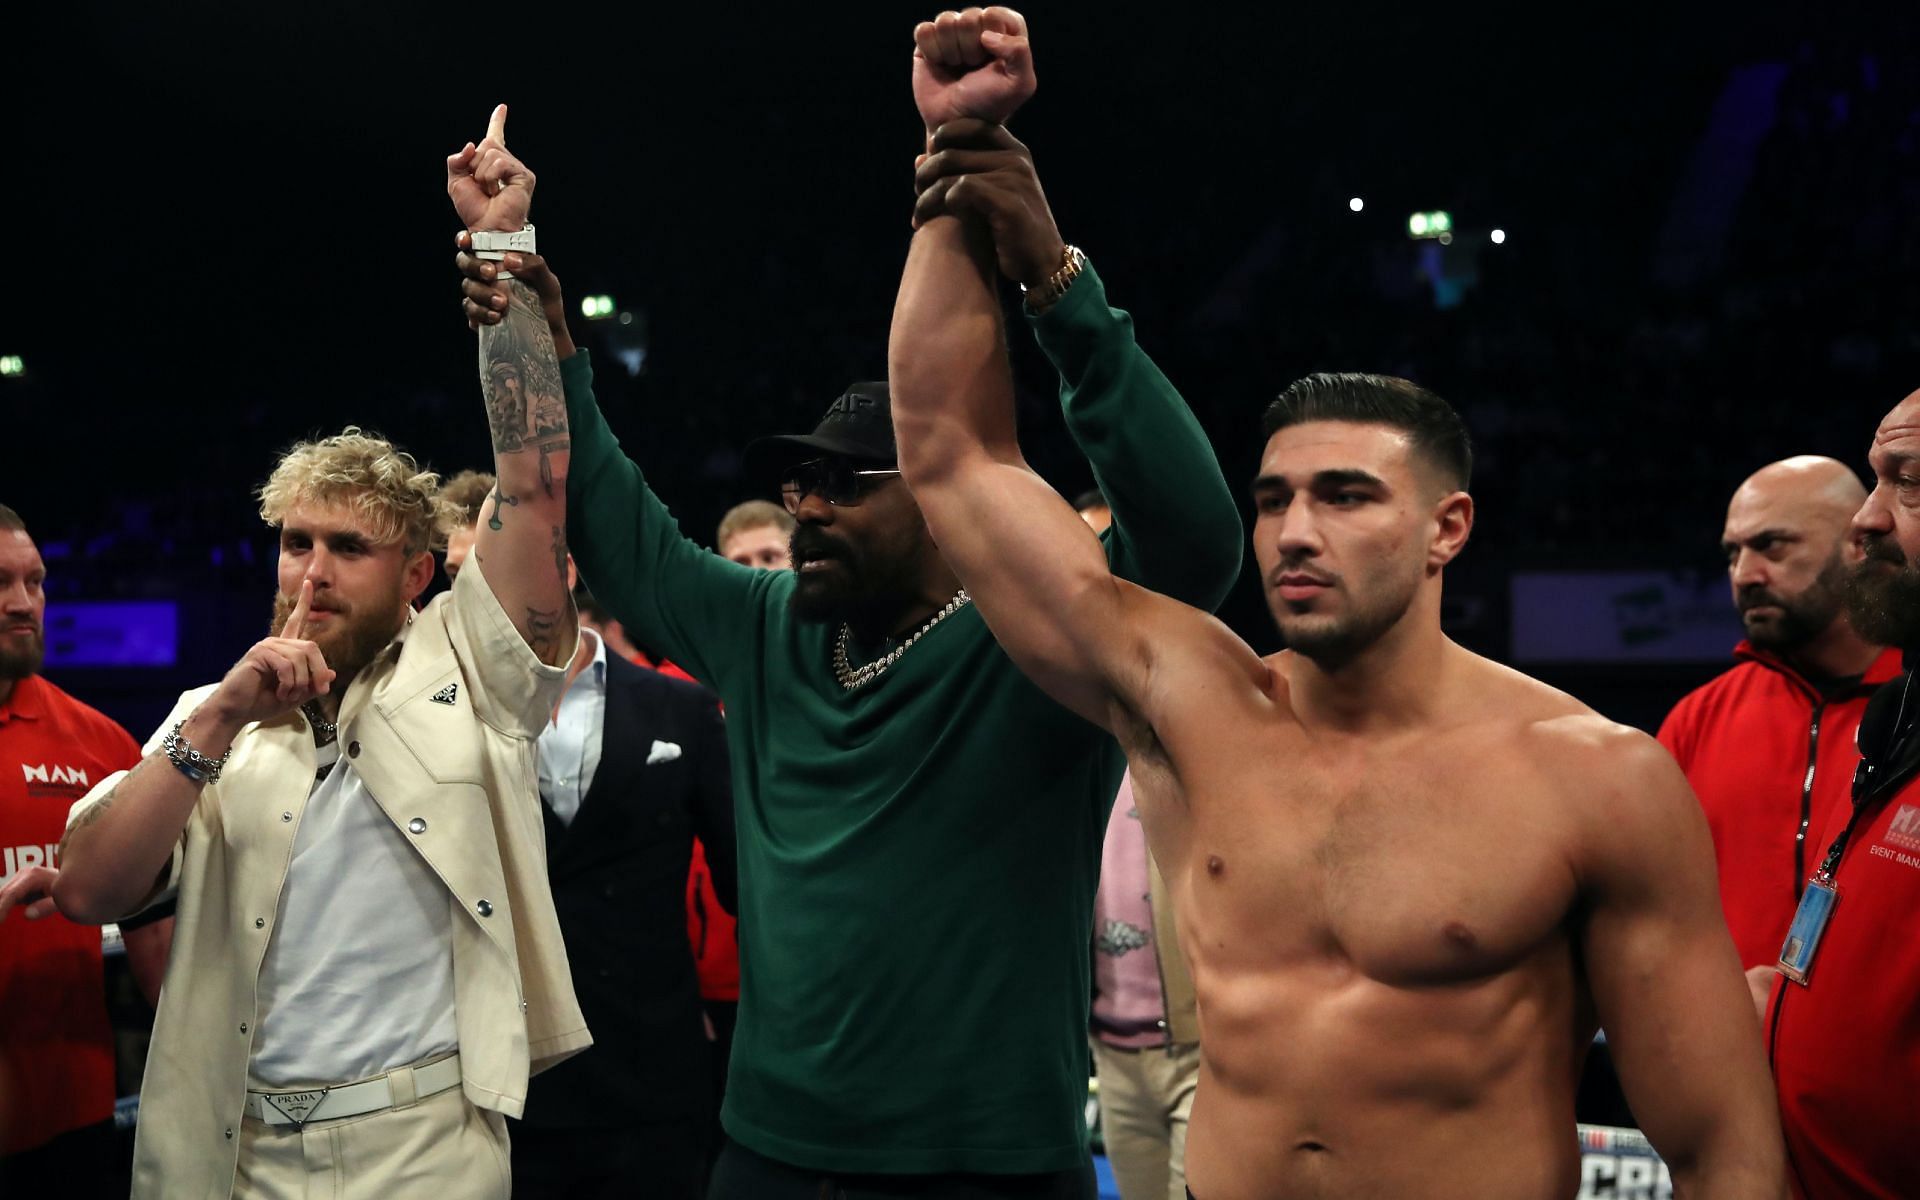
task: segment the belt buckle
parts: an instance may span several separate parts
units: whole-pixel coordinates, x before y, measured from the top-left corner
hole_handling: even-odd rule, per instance
[[[261,1093],[262,1101],[287,1118],[295,1132],[300,1132],[310,1117],[331,1091],[331,1087],[284,1093]]]

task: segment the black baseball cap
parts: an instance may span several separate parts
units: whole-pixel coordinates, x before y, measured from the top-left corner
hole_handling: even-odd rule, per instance
[[[897,458],[891,415],[889,389],[885,380],[853,383],[830,407],[811,434],[774,435],[754,440],[745,450],[745,469],[753,480],[770,480],[785,467],[817,457],[834,456],[869,463],[893,465]]]

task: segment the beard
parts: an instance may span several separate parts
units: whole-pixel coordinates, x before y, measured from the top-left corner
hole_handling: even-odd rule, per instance
[[[1848,570],[1838,549],[1813,582],[1797,596],[1789,597],[1757,587],[1743,590],[1736,600],[1749,638],[1757,646],[1778,652],[1793,650],[1805,645],[1827,630],[1845,607],[1844,593],[1848,582]],[[1777,617],[1752,614],[1751,609],[1770,604],[1780,610]]]
[[[1368,595],[1359,598],[1346,590],[1343,580],[1337,576],[1331,579],[1333,593],[1347,596],[1352,602],[1347,612],[1338,614],[1295,611],[1289,602],[1269,594],[1269,607],[1287,648],[1309,659],[1324,670],[1336,670],[1348,664],[1383,637],[1407,612],[1419,587],[1419,576],[1408,577],[1403,586],[1398,580],[1378,579]]]
[[[1920,649],[1920,573],[1890,536],[1876,535],[1864,542],[1865,559],[1848,571],[1844,589],[1845,606],[1856,633],[1872,643],[1908,650]]]
[[[848,623],[859,628],[890,615],[913,590],[905,569],[879,562],[865,549],[827,534],[813,525],[797,525],[789,546],[796,581],[788,604],[793,617],[807,623]],[[811,572],[800,571],[800,564],[811,559],[824,559],[831,565]]]
[[[310,630],[307,638],[318,646],[327,666],[337,673],[336,688],[342,687],[388,645],[404,623],[401,591],[397,582],[391,597],[362,611],[355,605],[328,609],[333,615],[327,630],[316,633]],[[298,601],[298,597],[275,593],[269,636],[279,636]]]
[[[0,634],[0,680],[18,681],[38,674],[44,661],[45,643],[43,625],[35,621],[32,632]]]

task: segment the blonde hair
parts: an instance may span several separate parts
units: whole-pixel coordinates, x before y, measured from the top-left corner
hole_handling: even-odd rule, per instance
[[[422,468],[413,457],[378,435],[350,425],[338,435],[296,444],[283,456],[259,492],[261,518],[271,527],[280,527],[294,507],[307,503],[344,506],[367,525],[367,534],[378,544],[399,543],[407,554],[443,547],[449,520],[458,520],[441,494],[438,474]]]
[[[448,504],[454,529],[471,528],[478,523],[485,501],[496,485],[496,477],[490,473],[467,469],[448,479],[440,489],[440,495]]]
[[[722,549],[733,536],[746,530],[764,527],[773,527],[787,534],[795,528],[795,519],[780,506],[764,500],[749,500],[730,509],[720,521],[716,536],[716,547]]]

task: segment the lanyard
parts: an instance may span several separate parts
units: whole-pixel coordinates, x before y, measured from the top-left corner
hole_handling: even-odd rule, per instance
[[[1880,766],[1899,762],[1912,731],[1905,729],[1914,674],[1909,672],[1903,685],[1899,704],[1892,726],[1892,736],[1884,751],[1873,758],[1864,757],[1856,769],[1852,787],[1852,810],[1848,821],[1830,847],[1813,878],[1819,882],[1830,883],[1864,809],[1864,801],[1878,781],[1874,778]]]

